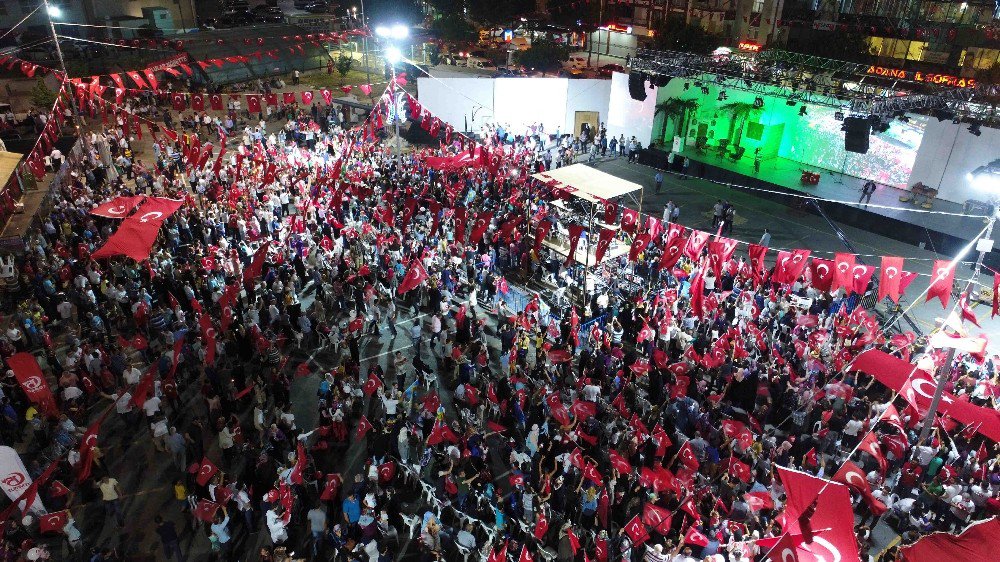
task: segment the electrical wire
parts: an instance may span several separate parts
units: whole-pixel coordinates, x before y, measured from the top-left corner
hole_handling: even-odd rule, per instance
[[[8,30],[0,37],[0,41],[6,37],[15,30],[23,23],[38,11],[42,6],[40,3],[36,8],[29,13],[16,24]]]

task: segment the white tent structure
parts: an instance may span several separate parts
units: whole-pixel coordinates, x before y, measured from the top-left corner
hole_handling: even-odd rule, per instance
[[[575,164],[549,171],[532,174],[533,178],[553,187],[565,190],[571,197],[580,201],[583,205],[573,205],[577,208],[583,206],[584,214],[581,222],[587,226],[581,238],[585,237],[587,243],[578,244],[574,257],[575,261],[583,266],[584,275],[588,275],[591,267],[598,265],[596,257],[596,237],[601,229],[617,230],[620,226],[605,223],[599,219],[604,203],[625,196],[640,192],[640,202],[643,186],[639,184],[627,181],[584,164]],[[563,257],[567,257],[569,253],[568,232],[564,229],[560,232],[551,232],[549,237],[542,241],[543,246],[551,249]],[[602,257],[602,262],[613,260],[629,252],[629,245],[614,241]],[[552,204],[569,212],[569,205],[556,199]]]

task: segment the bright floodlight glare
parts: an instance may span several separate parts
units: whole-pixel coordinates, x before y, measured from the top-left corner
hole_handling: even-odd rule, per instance
[[[61,8],[57,6],[52,5],[48,5],[47,8],[48,15],[54,18],[59,18],[62,14]]]
[[[386,48],[384,54],[387,61],[391,64],[395,64],[399,63],[403,59],[402,54],[399,48],[392,46]]]
[[[398,23],[397,25],[392,26],[391,31],[390,29],[392,39],[400,40],[408,37],[409,31],[407,27]]]
[[[390,28],[383,26],[377,26],[375,30],[376,34],[381,37],[386,37],[386,38],[390,36],[391,32]]]
[[[981,190],[991,192],[1000,196],[1000,160],[996,160],[987,165],[978,167],[967,175],[967,178],[974,187]]]

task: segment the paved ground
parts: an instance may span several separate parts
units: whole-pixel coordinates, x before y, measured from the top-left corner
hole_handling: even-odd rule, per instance
[[[668,199],[681,206],[680,222],[689,227],[711,231],[711,208],[717,199],[726,199],[735,205],[737,214],[732,237],[743,241],[757,243],[765,227],[773,234],[769,245],[773,248],[808,248],[816,255],[830,259],[833,252],[849,252],[825,219],[797,207],[790,207],[703,180],[666,174],[661,193],[655,194],[655,169],[644,165],[628,163],[626,158],[607,158],[595,163],[596,168],[644,186],[643,212],[660,215]],[[934,259],[949,259],[954,256],[940,255],[933,251],[871,233],[859,228],[837,224],[866,263],[878,267],[882,255],[901,256],[905,258],[905,269],[921,274],[906,291],[911,299],[924,291],[929,283],[929,273]],[[944,312],[936,299],[930,303],[919,303],[910,310],[910,315],[925,332],[932,328],[935,320]],[[1000,333],[1000,319],[989,319],[990,305],[979,303],[973,305],[985,335]],[[966,258],[967,264],[958,268],[955,286],[972,275],[972,264],[977,256],[974,252]],[[980,279],[980,283],[991,287],[992,275],[988,270]],[[1000,342],[991,342],[991,352],[1000,352]],[[981,332],[971,325],[973,334]],[[910,300],[904,300],[903,307],[907,306]],[[737,252],[745,252],[745,245]],[[638,202],[630,206],[638,207]]]

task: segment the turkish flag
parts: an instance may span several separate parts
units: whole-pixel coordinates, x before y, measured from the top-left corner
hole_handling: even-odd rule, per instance
[[[544,514],[544,510],[540,510],[537,516],[533,533],[534,537],[538,540],[542,540],[549,527],[549,524]]]
[[[469,244],[477,244],[479,243],[491,222],[493,217],[493,211],[483,211],[478,214],[469,236]]]
[[[774,509],[774,504],[773,499],[770,493],[765,491],[766,492],[749,492],[744,494],[744,499],[745,501],[753,512],[759,511],[763,509]]]
[[[247,96],[247,106],[249,111],[253,113],[259,113],[261,110],[261,104],[260,95],[252,94]]]
[[[158,82],[153,71],[149,70],[144,70],[143,75],[153,90],[158,90]]]
[[[636,236],[630,247],[628,259],[633,262],[637,261],[640,253],[642,253],[648,245],[650,239],[648,234],[641,234]]]
[[[315,94],[311,91],[305,91],[301,93],[302,103],[308,105],[312,103]]]
[[[122,196],[116,197],[93,208],[90,212],[90,214],[106,218],[119,219],[125,218],[131,210],[138,206],[142,202],[145,197],[140,195],[135,196]]]
[[[731,456],[719,465],[723,468],[727,468],[730,476],[736,478],[745,483],[749,483],[752,479],[752,473],[750,467],[745,463],[733,456]]]
[[[826,292],[832,290],[833,276],[835,261],[814,257],[811,264],[812,281],[811,284],[815,289]]]
[[[926,301],[930,301],[933,298],[938,298],[941,302],[943,308],[946,308],[950,299],[954,281],[955,269],[948,260],[936,260],[933,266],[931,283],[926,295]]]
[[[611,242],[615,236],[615,231],[608,228],[601,228],[601,232],[597,238],[597,248],[595,251],[594,255],[596,263],[600,263],[611,244]]]
[[[626,207],[622,209],[621,228],[624,232],[631,234],[635,234],[638,224],[639,213],[635,210]]]
[[[548,235],[552,227],[552,222],[548,220],[542,219],[536,228],[534,244],[533,248],[536,253],[540,252],[540,248],[543,241]]]
[[[764,259],[768,249],[767,247],[755,244],[750,244],[748,250],[750,261],[754,272],[762,272],[764,269]]]
[[[569,238],[569,246],[568,255],[565,263],[567,266],[574,263],[576,250],[581,236],[584,229],[585,228],[581,225],[572,224],[567,227]]]
[[[786,492],[786,503],[782,525],[784,533],[802,535],[803,542],[793,551],[798,560],[813,562],[836,560],[844,562],[860,562],[852,525],[843,525],[843,521],[853,521],[854,515],[849,491],[846,486],[799,471],[778,466],[777,470]]]
[[[604,215],[604,222],[608,224],[613,224],[617,221],[618,207],[617,203],[610,201],[603,201]]]
[[[69,489],[63,484],[58,480],[54,480],[50,487],[50,492],[49,492],[52,497],[61,497],[65,496],[69,494]]]
[[[397,471],[397,466],[395,461],[390,460],[379,465],[377,471],[380,484],[385,485],[393,481]]]
[[[206,457],[204,457],[199,467],[196,480],[200,486],[207,486],[211,479],[220,469]]]
[[[363,386],[362,389],[365,396],[370,396],[376,392],[383,386],[382,381],[374,374],[370,374],[368,379]]]
[[[326,104],[328,105],[332,104],[332,93],[330,90],[326,89],[322,89],[321,91],[321,95],[323,98]]]
[[[862,296],[866,291],[871,278],[874,274],[875,268],[872,266],[858,264],[852,268],[853,283],[852,287],[854,292]]]
[[[80,453],[80,464],[77,475],[77,481],[82,482],[88,479],[91,473],[93,457],[92,450],[97,444],[98,433],[101,425],[111,410],[108,409],[96,420],[90,425],[80,440],[79,455]]]
[[[214,361],[216,352],[216,330],[213,325],[211,318],[208,314],[201,314],[199,318],[199,323],[202,337],[205,341],[206,355],[205,361],[209,365],[214,365]]]
[[[602,476],[595,465],[591,463],[586,463],[581,472],[583,477],[593,482],[599,486],[603,485],[602,484]]]
[[[428,279],[428,275],[419,260],[415,259],[411,261],[410,268],[400,283],[397,292],[401,295],[415,288]]]
[[[708,538],[702,533],[698,531],[694,525],[689,527],[689,528],[684,537],[684,543],[691,544],[701,547],[707,546],[709,542]]]
[[[637,514],[625,525],[625,532],[632,541],[633,545],[637,546],[642,544],[650,538],[647,530]]]
[[[963,321],[967,320],[978,327],[981,327],[975,314],[969,305],[967,297],[963,294],[960,298],[959,302],[960,314]]]
[[[359,440],[365,436],[373,427],[369,420],[363,415],[359,421],[355,437],[356,440]]]
[[[620,473],[618,474],[627,475],[632,472],[632,468],[629,462],[620,454],[614,450],[610,450],[609,453],[611,467]]]
[[[698,230],[692,230],[692,232],[688,239],[684,249],[684,256],[696,262],[700,257],[701,253],[709,239],[709,234]]]
[[[727,238],[719,238],[709,243],[709,253],[710,263],[717,278],[721,276],[722,266],[730,260],[737,246],[737,241]]]
[[[522,549],[521,553],[518,559],[518,562],[533,562],[533,558],[527,549],[526,544]]]
[[[211,109],[215,111],[219,111],[223,110],[223,103],[221,95],[217,94],[213,94],[209,96],[209,100]]]
[[[295,103],[296,100],[294,92],[284,92],[283,95],[283,102],[286,104],[290,104]]]
[[[689,441],[686,441],[681,447],[677,454],[678,459],[691,470],[698,470],[700,464]]]
[[[724,434],[728,437],[737,441],[743,449],[748,449],[752,446],[754,439],[752,432],[748,429],[744,423],[736,420],[723,420],[721,424]]]
[[[901,288],[902,270],[904,259],[901,257],[895,257],[883,256],[881,262],[881,269],[879,285],[879,295],[878,300],[881,301],[887,296],[894,302],[898,303],[902,291]]]
[[[31,402],[37,406],[40,411],[50,417],[58,416],[59,411],[56,406],[52,392],[45,376],[37,362],[36,358],[30,352],[19,352],[7,358],[7,365],[14,373],[16,379]]]
[[[658,533],[665,536],[669,533],[672,523],[672,517],[671,512],[652,503],[644,503],[641,521],[650,527]]]
[[[507,542],[505,541],[503,545],[499,550],[495,550],[491,548],[489,555],[486,562],[507,562]]]
[[[659,267],[661,271],[672,269],[683,255],[683,251],[687,244],[687,239],[682,237],[678,237],[668,241],[660,260]]]
[[[993,517],[970,525],[957,535],[939,532],[926,535],[913,544],[901,548],[903,562],[922,562],[932,560],[943,561],[990,562],[996,559],[996,545],[997,537],[1000,533],[1000,518]]]
[[[861,495],[868,505],[878,516],[888,511],[886,505],[873,496],[870,485],[865,476],[865,474],[854,462],[847,460],[833,477],[834,481],[844,484],[861,494]]]
[[[458,443],[459,439],[449,427],[444,422],[437,421],[427,439],[427,445],[435,445],[444,441],[452,443]]]
[[[196,93],[191,95],[191,105],[193,110],[199,111],[203,111],[205,106],[204,103],[204,95],[200,93]]]
[[[705,299],[704,290],[704,271],[699,271],[693,278],[689,289],[691,309],[699,319],[704,316],[704,303]]]
[[[304,440],[298,439],[296,446],[296,460],[289,474],[290,481],[294,484],[303,484],[307,460],[307,455],[304,446]]]
[[[52,533],[58,533],[63,531],[69,521],[69,512],[65,510],[44,515],[39,518],[39,529],[43,534]]]
[[[278,106],[278,97],[276,93],[265,94],[265,102],[267,106]]]
[[[136,71],[129,71],[125,73],[128,77],[132,79],[135,84],[141,89],[147,89],[148,86],[143,79],[142,75]]]
[[[342,476],[338,473],[334,473],[326,475],[326,484],[321,494],[320,499],[324,501],[329,501],[338,497],[339,491],[342,484]]]
[[[220,506],[213,502],[206,499],[201,499],[198,503],[193,511],[195,518],[208,523],[213,523],[214,517]]]
[[[181,93],[175,93],[171,95],[172,106],[175,111],[183,111],[187,109],[187,103],[185,95]]]
[[[791,252],[782,251],[778,253],[774,274],[772,280],[778,283],[787,284],[794,283],[802,273],[807,264],[811,251],[802,249],[797,249]]]
[[[991,318],[997,316],[1000,311],[1000,272],[995,272],[993,283],[993,295],[991,313]]]
[[[831,292],[843,287],[848,294],[852,292],[854,287],[853,278],[853,269],[855,265],[856,257],[854,254],[844,253],[835,253],[833,277],[830,289]]]

